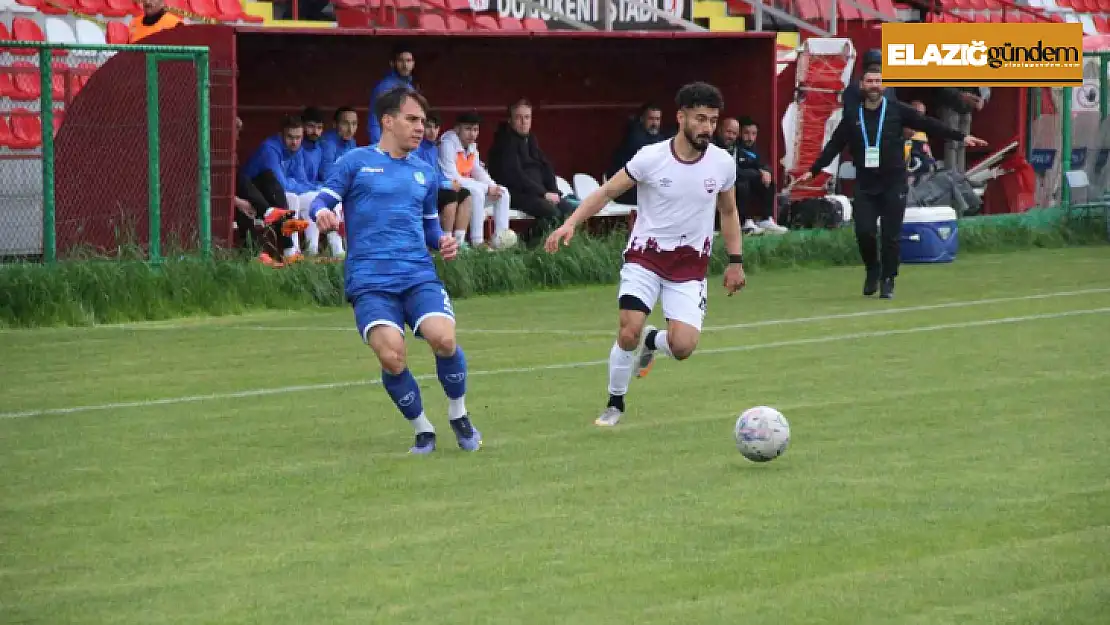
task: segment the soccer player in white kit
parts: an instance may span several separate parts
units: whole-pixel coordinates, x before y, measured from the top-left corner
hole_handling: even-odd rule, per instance
[[[701,82],[685,85],[676,95],[678,132],[673,139],[643,147],[618,173],[585,199],[563,225],[549,236],[544,247],[551,254],[570,242],[577,227],[635,185],[637,189],[637,217],[624,254],[619,291],[619,332],[609,358],[609,403],[594,424],[601,426],[617,426],[625,410],[624,398],[635,368],[639,377],[646,376],[658,352],[682,361],[690,356],[697,346],[707,305],[706,281],[714,229],[714,211],[721,213],[721,232],[729,257],[723,283],[730,296],[746,284],[743,267],[741,231],[735,196],[736,160],[711,142],[724,101],[717,87]],[[656,302],[661,301],[667,324],[665,331],[644,324]]]

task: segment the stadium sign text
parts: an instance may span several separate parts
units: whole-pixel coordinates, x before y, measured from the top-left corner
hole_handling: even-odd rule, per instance
[[[470,0],[471,7],[477,10],[488,10],[493,2],[499,16],[521,19],[538,17],[546,22],[550,28],[568,28],[556,15],[560,13],[572,19],[589,24],[602,30],[600,0],[534,0],[535,4],[539,4],[553,12],[537,12],[514,0]],[[619,0],[610,0],[610,9],[614,30],[678,30],[679,28],[639,6]],[[691,0],[641,0],[670,15],[687,20],[691,19]]]

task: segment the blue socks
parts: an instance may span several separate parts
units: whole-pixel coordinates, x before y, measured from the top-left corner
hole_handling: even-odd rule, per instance
[[[448,357],[442,357],[436,356],[436,368],[438,378],[448,399],[458,399],[464,397],[466,390],[467,365],[463,351],[461,347],[457,347],[454,354]]]
[[[423,415],[422,401],[418,384],[410,370],[406,368],[400,375],[394,375],[382,369],[382,383],[395,404],[407,420],[413,421]]]

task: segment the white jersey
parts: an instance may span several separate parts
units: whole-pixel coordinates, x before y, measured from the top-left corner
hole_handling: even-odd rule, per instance
[[[679,282],[704,279],[707,274],[711,251],[718,194],[733,188],[736,180],[736,162],[728,152],[712,144],[697,160],[690,162],[681,161],[674,152],[672,139],[643,147],[625,166],[625,171],[637,184],[637,215],[624,256],[626,262],[637,264],[670,281]]]

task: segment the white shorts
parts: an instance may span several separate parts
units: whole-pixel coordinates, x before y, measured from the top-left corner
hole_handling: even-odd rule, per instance
[[[661,300],[664,316],[669,320],[677,321],[691,326],[700,331],[703,323],[707,306],[707,283],[706,279],[681,282],[672,282],[637,264],[625,263],[621,268],[618,298],[627,295],[635,297],[650,308],[654,309],[656,302]]]

